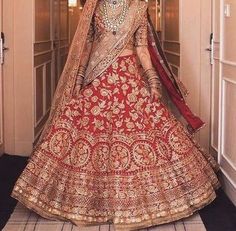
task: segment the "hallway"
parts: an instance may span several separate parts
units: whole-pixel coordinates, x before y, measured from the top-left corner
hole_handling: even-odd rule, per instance
[[[103,225],[94,227],[78,228],[70,223],[46,220],[24,207],[14,199],[10,197],[10,193],[17,178],[24,168],[35,144],[39,138],[49,114],[56,87],[66,62],[70,47],[85,0],[27,0],[0,0],[0,28],[1,32],[0,45],[0,186],[0,230],[9,231],[114,231],[113,225]],[[194,136],[204,150],[212,155],[221,167],[218,173],[222,186],[217,192],[218,197],[215,201],[190,217],[168,224],[142,230],[143,231],[236,231],[236,144],[235,140],[236,132],[236,33],[235,29],[236,15],[236,0],[149,0],[149,13],[162,45],[163,50],[174,78],[183,82],[189,93],[186,98],[187,104],[195,114],[205,122],[205,126],[198,132]],[[167,96],[167,92],[163,92],[165,102],[181,122],[186,123]]]

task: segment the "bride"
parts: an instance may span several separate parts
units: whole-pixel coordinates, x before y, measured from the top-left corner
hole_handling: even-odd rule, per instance
[[[214,200],[216,196],[215,191],[220,185],[216,175],[218,166],[213,158],[202,150],[189,132],[166,107],[162,99],[162,90],[164,86],[171,98],[194,132],[203,125],[201,120],[192,114],[185,103],[179,82],[171,76],[171,72],[165,64],[147,13],[147,2],[139,0],[87,0],[70,50],[66,65],[60,78],[52,104],[50,115],[38,142],[33,151],[26,167],[14,186],[12,196],[31,209],[45,218],[70,221],[77,226],[113,223],[116,230],[132,230],[170,222],[189,216]]]

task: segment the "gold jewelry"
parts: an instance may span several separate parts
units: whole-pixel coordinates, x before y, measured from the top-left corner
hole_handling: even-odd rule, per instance
[[[114,10],[122,5],[123,1],[117,0],[105,0],[113,10]]]
[[[161,90],[161,83],[156,71],[154,68],[150,68],[150,69],[145,70],[143,74],[147,77],[149,84],[149,85],[151,88],[155,88],[159,90]]]
[[[120,26],[124,21],[127,13],[128,11],[128,5],[127,0],[120,0],[119,4],[118,4],[117,0],[115,0],[108,3],[105,0],[103,3],[103,18],[105,26],[107,30],[112,31],[112,32],[115,36]],[[117,5],[116,7],[117,3],[119,6],[122,6],[122,10],[120,15],[119,16],[115,16]],[[112,16],[113,17],[109,18],[108,13],[108,9],[107,5],[110,6],[110,8],[112,12]],[[115,7],[111,7],[112,5]]]
[[[84,66],[80,66],[78,70],[77,75],[76,83],[77,85],[81,85],[83,82],[85,75],[86,67]]]
[[[77,76],[76,83],[76,85],[80,85],[84,82],[83,81],[84,78],[80,76]]]

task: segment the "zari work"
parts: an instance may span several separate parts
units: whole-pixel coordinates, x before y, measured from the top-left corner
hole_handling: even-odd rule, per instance
[[[94,14],[94,28],[96,28],[94,34],[95,40],[94,38],[93,48],[91,52],[84,82],[84,85],[87,85],[103,72],[114,60],[117,56],[118,57],[125,47],[129,45],[130,40],[132,40],[134,34],[140,26],[142,31],[142,26],[144,19],[147,19],[146,14],[147,14],[147,3],[140,1],[130,1],[130,5],[127,14],[125,22],[114,37],[111,31],[106,31],[104,23],[102,20],[101,5],[103,4],[98,4]],[[140,38],[136,41],[140,43]],[[141,33],[139,32],[140,35],[136,37],[141,37]],[[146,30],[147,28],[147,20],[146,21]],[[147,34],[144,35],[147,36]]]
[[[215,190],[220,186],[215,173],[218,167],[214,159],[202,150],[179,121],[174,117],[161,100],[153,101],[147,86],[147,80],[139,74],[136,55],[117,57],[115,62],[98,78],[81,90],[79,98],[73,98],[60,110],[60,115],[31,157],[27,166],[15,185],[12,195],[28,207],[45,217],[49,219],[69,220],[77,225],[89,225],[113,222],[116,230],[131,230],[172,221],[191,215],[195,211],[210,203],[215,197]]]

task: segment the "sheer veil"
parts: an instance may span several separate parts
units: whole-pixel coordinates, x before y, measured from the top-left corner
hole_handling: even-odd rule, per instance
[[[54,95],[49,116],[40,135],[38,140],[34,147],[35,149],[40,144],[43,138],[47,133],[52,125],[54,120],[58,117],[61,108],[71,99],[74,86],[76,79],[76,77],[82,56],[82,54],[84,47],[89,28],[95,8],[98,0],[87,0],[84,5],[81,17],[80,18],[78,24],[69,52],[66,63],[63,70],[58,82]]]

